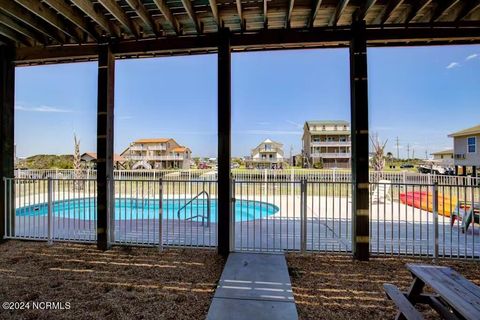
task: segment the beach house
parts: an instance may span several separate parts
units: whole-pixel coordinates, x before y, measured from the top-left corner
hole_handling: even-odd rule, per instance
[[[273,141],[270,139],[266,139],[255,148],[251,152],[251,156],[245,158],[245,163],[247,168],[264,169],[277,169],[282,168],[284,163],[284,159],[283,144]]]
[[[191,162],[191,150],[187,147],[180,145],[172,138],[151,138],[147,139],[140,139],[133,142],[130,145],[121,155],[126,159],[131,162],[131,169],[186,169],[190,168]]]
[[[473,176],[476,176],[477,170],[480,166],[480,154],[479,150],[480,134],[480,125],[476,125],[476,126],[452,133],[448,136],[454,139],[454,163],[457,174],[459,173],[459,168],[462,167],[462,174],[466,174],[469,170]]]
[[[304,125],[304,131],[302,139],[303,153],[305,161],[303,166],[310,167],[335,168],[349,168],[351,159],[351,134],[349,122],[341,120],[335,120],[333,121],[306,121]]]

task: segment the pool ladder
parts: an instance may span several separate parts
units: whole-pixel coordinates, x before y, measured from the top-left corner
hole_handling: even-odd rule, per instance
[[[177,212],[177,216],[180,220],[180,215],[181,211],[187,207],[190,204],[197,199],[202,195],[205,194],[207,199],[207,211],[206,215],[202,214],[198,214],[194,216],[186,217],[185,216],[185,220],[191,220],[195,218],[201,218],[202,220],[202,226],[206,225],[205,224],[205,218],[207,221],[207,227],[210,227],[211,213],[211,209],[210,205],[211,201],[211,198],[208,192],[204,190],[199,193],[193,198],[191,199],[182,206]]]

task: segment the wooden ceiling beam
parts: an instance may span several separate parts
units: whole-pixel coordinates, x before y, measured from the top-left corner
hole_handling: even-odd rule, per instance
[[[186,11],[190,19],[193,23],[195,29],[197,33],[201,33],[201,29],[200,24],[197,17],[191,2],[190,0],[181,0],[182,3],[184,8]]]
[[[37,31],[41,33],[47,37],[47,39],[55,40],[57,42],[62,44],[66,42],[66,36],[55,28],[41,21],[27,10],[10,0],[0,0],[0,10],[6,13]]]
[[[292,14],[295,2],[295,0],[289,0],[289,4],[288,9],[286,21],[286,28],[290,28],[291,26],[291,22]]]
[[[218,26],[220,26],[220,19],[217,4],[216,0],[209,0],[210,7],[212,12],[212,14],[217,25]]]
[[[236,3],[237,13],[240,20],[241,31],[245,30],[245,24],[246,24],[243,17],[243,11],[242,7],[241,0],[236,0]]]
[[[433,14],[430,21],[433,22],[437,22],[453,8],[460,2],[460,0],[448,1],[442,1],[436,0],[437,5],[433,12]]]
[[[267,0],[263,0],[263,8],[264,24],[264,28],[267,29],[268,29],[268,9]]]
[[[138,37],[140,36],[136,27],[132,21],[118,4],[115,0],[96,0],[123,26],[126,31],[135,36]]]
[[[414,0],[412,5],[411,3],[410,6],[410,10],[406,18],[406,23],[411,23],[419,14],[421,12],[429,5],[432,3],[432,0],[422,0],[420,1]]]
[[[35,29],[32,29],[32,30],[17,22],[17,21],[6,14],[0,12],[0,23],[17,32],[28,38],[29,38],[41,44],[47,44],[45,40],[48,39],[43,35],[41,34],[36,31],[31,31]]]
[[[68,5],[62,0],[43,0],[44,3],[46,3],[56,11],[92,37],[98,41],[100,39],[100,35],[95,29],[92,25],[89,25],[88,21],[86,21],[81,13],[76,11],[74,7]]]
[[[331,17],[328,24],[330,26],[336,26],[343,12],[347,6],[349,2],[349,0],[340,0],[338,4],[333,15]]]
[[[143,22],[156,36],[160,36],[160,32],[154,20],[145,7],[139,0],[126,0],[127,4],[133,9]]]
[[[74,27],[68,24],[58,15],[49,8],[42,3],[38,1],[32,0],[15,0],[15,1],[33,14],[42,19],[48,23],[72,38],[79,43],[84,41],[82,33]]]
[[[313,4],[309,20],[308,25],[309,28],[312,28],[316,19],[319,9],[322,3],[322,0],[314,0],[314,4]]]
[[[103,30],[111,35],[116,37],[120,36],[120,29],[116,25],[112,23],[101,13],[96,10],[93,4],[90,0],[70,0],[73,4],[87,16],[91,19]]]
[[[166,5],[165,0],[153,0],[157,7],[160,11],[165,19],[170,25],[172,27],[176,34],[180,34],[180,27],[178,22],[171,12],[170,8]]]
[[[480,0],[474,0],[476,1],[471,0],[463,4],[462,8],[459,12],[455,20],[456,21],[460,21],[464,19],[468,16],[473,12],[480,8]]]
[[[364,20],[369,9],[375,4],[377,0],[370,0],[366,1],[364,6],[360,8],[359,16],[360,20]]]
[[[403,4],[404,0],[390,0],[384,9],[384,11],[383,13],[379,15],[380,21],[381,24],[385,24],[391,16],[394,11],[401,5]]]
[[[21,43],[25,45],[26,46],[32,46],[32,41],[30,40],[22,34],[21,34],[5,25],[1,24],[0,25],[0,35],[1,35],[7,38],[16,43]]]

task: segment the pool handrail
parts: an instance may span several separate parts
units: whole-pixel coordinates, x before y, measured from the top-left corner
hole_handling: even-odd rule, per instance
[[[207,227],[210,227],[211,213],[210,203],[211,199],[209,193],[204,190],[200,192],[194,197],[187,202],[181,207],[179,209],[177,212],[177,216],[180,220],[180,212],[184,209],[195,200],[199,198],[202,194],[205,194],[207,198],[207,217],[206,215],[207,223]],[[191,220],[198,217],[202,218],[202,225],[204,225],[205,215],[203,215],[197,214],[197,215],[189,217],[185,217],[185,220]]]

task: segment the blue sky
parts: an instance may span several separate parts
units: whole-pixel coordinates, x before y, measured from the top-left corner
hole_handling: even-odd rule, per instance
[[[387,140],[387,150],[396,154],[395,138],[399,136],[401,156],[406,156],[407,143],[419,158],[427,153],[451,147],[452,143],[446,134],[480,123],[480,45],[403,48],[369,48],[369,75],[370,133],[377,133],[381,140]],[[293,50],[234,54],[232,60],[232,100],[233,116],[232,153],[236,156],[243,156],[264,139],[269,138],[283,143],[286,155],[299,152],[301,148],[302,125],[307,120],[350,119],[349,73],[348,51],[344,49],[323,50]],[[133,139],[150,137],[173,137],[181,144],[189,146],[195,156],[216,156],[216,97],[216,55],[194,56],[128,60],[119,60],[116,65],[115,126],[115,150],[120,153]],[[72,153],[74,132],[80,138],[82,152],[96,149],[96,89],[97,83],[96,62],[16,68],[16,118],[15,137],[18,157],[42,153],[55,154]]]

